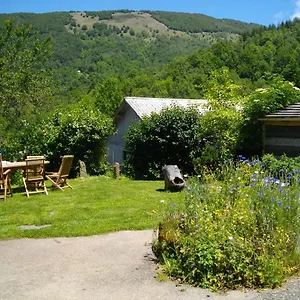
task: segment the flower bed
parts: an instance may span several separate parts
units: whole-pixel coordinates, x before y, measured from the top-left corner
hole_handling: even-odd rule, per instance
[[[250,162],[241,156],[238,162],[227,162],[215,173],[206,172],[203,181],[195,180],[190,181],[184,207],[180,209],[172,206],[168,207],[160,224],[159,239],[153,243],[153,249],[168,275],[190,284],[215,290],[242,287],[275,287],[280,285],[285,277],[296,273],[300,267],[298,244],[299,231],[300,227],[299,210],[300,197],[299,192],[300,173],[296,169],[288,173],[281,169],[278,178],[267,172],[264,163],[257,160]]]

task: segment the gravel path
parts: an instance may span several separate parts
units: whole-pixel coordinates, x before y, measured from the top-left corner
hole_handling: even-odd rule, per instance
[[[295,300],[300,299],[300,282],[298,278],[290,282],[283,288],[276,290],[260,292],[254,291],[231,291],[225,294],[213,293],[208,290],[181,285],[171,281],[159,282],[155,279],[156,273],[156,264],[151,250],[152,231],[125,231],[96,236],[70,238],[24,239],[0,241],[0,299],[5,300],[82,300],[104,299],[109,300],[173,300],[212,299],[216,300],[227,299],[234,300],[253,299],[257,300],[268,299],[276,299]]]

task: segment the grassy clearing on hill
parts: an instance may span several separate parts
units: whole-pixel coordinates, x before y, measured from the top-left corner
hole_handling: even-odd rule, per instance
[[[0,201],[0,239],[4,239],[30,237],[34,238],[68,236],[82,236],[98,234],[121,230],[139,230],[156,228],[158,224],[158,217],[157,212],[161,204],[161,200],[177,203],[183,201],[185,191],[178,193],[164,192],[164,181],[135,181],[127,179],[116,180],[103,176],[95,177],[84,179],[79,178],[69,181],[74,189],[65,189],[63,192],[58,190],[52,191],[47,181],[49,196],[43,194],[31,195],[29,199],[25,196],[23,192],[15,192],[13,197],[8,197],[6,201]],[[47,225],[48,223],[52,226],[37,230],[21,230],[20,225]]]

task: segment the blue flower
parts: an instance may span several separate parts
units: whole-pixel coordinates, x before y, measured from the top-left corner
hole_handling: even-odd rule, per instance
[[[282,201],[279,201],[278,204],[280,206],[282,206]]]
[[[284,172],[284,169],[280,169],[279,172],[282,173]]]
[[[191,191],[191,187],[187,187],[187,190],[190,191]]]
[[[277,199],[274,197],[273,196],[271,200],[274,201]]]
[[[299,173],[299,171],[300,170],[296,169],[294,171],[295,174]]]
[[[254,183],[251,183],[248,185],[253,187],[254,185]]]
[[[290,206],[286,206],[285,209],[288,210],[290,209]]]

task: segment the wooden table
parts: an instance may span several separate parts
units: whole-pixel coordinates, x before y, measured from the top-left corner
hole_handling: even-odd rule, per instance
[[[24,170],[26,167],[26,163],[25,161],[15,162],[2,161],[2,165],[3,171],[8,170],[6,169],[11,169],[12,171],[15,170],[20,169]],[[45,161],[44,164],[46,165],[50,163],[49,161]]]

